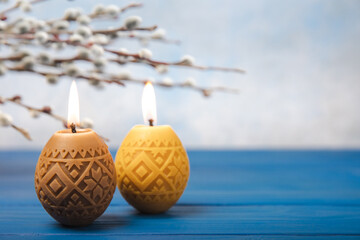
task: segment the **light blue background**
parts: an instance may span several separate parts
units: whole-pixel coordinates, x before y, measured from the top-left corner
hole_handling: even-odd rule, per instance
[[[201,1],[187,0],[155,1],[144,1],[144,8],[127,11],[116,23],[100,22],[95,26],[120,26],[127,15],[142,15],[144,27],[156,24],[166,29],[168,38],[182,40],[181,46],[152,43],[148,46],[153,52],[153,58],[171,61],[180,59],[183,54],[192,54],[198,64],[246,68],[247,75],[171,68],[168,76],[179,82],[190,76],[196,78],[199,86],[222,85],[239,88],[242,92],[237,95],[216,93],[209,99],[203,98],[199,93],[187,90],[156,88],[159,124],[168,124],[173,126],[187,148],[360,148],[360,46],[360,2],[355,0],[341,1],[261,1],[215,0]],[[78,81],[80,100],[81,117],[90,117],[95,121],[95,131],[111,139],[109,146],[117,147],[133,125],[142,124],[141,103],[142,86],[131,84],[124,88],[112,84],[99,92],[84,81]],[[56,113],[66,116],[70,79],[65,79],[55,86],[50,86],[40,77],[28,74],[10,74],[0,79],[0,96],[22,95],[25,103],[35,106],[51,105]],[[29,142],[11,128],[0,128],[0,148],[41,148],[55,131],[62,128],[60,123],[46,116],[33,120],[26,111],[8,103],[0,109],[11,114],[15,123],[29,130],[35,141]],[[68,1],[56,0],[34,6],[33,14],[47,18],[60,17],[66,8],[77,5],[89,12],[98,1]],[[125,67],[113,66],[108,68],[115,73],[125,68],[134,71],[134,76],[162,78],[152,68],[129,65]],[[119,40],[113,48],[125,47],[134,52],[143,47],[136,40]],[[116,3],[124,6],[131,1],[101,1],[105,4]]]

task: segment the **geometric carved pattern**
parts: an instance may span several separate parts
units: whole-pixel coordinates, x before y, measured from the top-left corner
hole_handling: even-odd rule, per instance
[[[104,212],[111,201],[116,187],[116,175],[114,163],[106,145],[97,143],[92,148],[86,149],[83,148],[79,149],[60,149],[48,147],[57,144],[48,143],[43,150],[38,161],[35,173],[35,189],[39,199],[45,209],[51,216],[62,224],[74,226],[87,225],[92,222]]]
[[[167,211],[180,198],[187,184],[189,176],[189,162],[186,152],[178,138],[171,128],[161,129],[163,126],[152,127],[153,131],[159,131],[159,134],[154,134],[146,139],[140,138],[141,134],[132,134],[132,129],[124,140],[117,153],[115,163],[117,175],[117,184],[120,191],[126,201],[141,212],[148,213],[157,213]],[[166,133],[171,130],[170,134]]]

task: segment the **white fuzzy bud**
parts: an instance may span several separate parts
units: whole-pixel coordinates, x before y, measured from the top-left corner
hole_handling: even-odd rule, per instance
[[[103,57],[99,57],[93,60],[93,62],[94,66],[98,69],[100,70],[104,68],[107,62],[106,58]]]
[[[6,75],[7,70],[6,66],[0,63],[0,76],[4,75],[5,73]]]
[[[93,55],[99,57],[97,56],[102,56],[104,54],[104,50],[103,47],[95,44],[96,45],[91,46],[90,50]]]
[[[41,64],[50,64],[52,63],[52,59],[50,55],[48,53],[44,52],[40,53],[37,56],[37,61]]]
[[[7,27],[7,23],[5,21],[1,21],[0,19],[0,32],[4,31],[4,29],[5,31]]]
[[[120,10],[118,6],[114,5],[110,5],[106,7],[105,12],[107,14],[112,17],[117,17],[119,13]]]
[[[80,16],[81,12],[79,9],[73,8],[69,8],[65,10],[64,17],[65,20],[75,20]]]
[[[36,32],[35,37],[36,41],[40,43],[40,44],[44,44],[48,41],[49,37],[47,33],[43,31],[38,31],[40,32]]]
[[[44,20],[37,20],[35,23],[34,27],[39,30],[44,30],[46,28],[47,24]]]
[[[124,53],[128,53],[128,50],[125,48],[121,48],[120,47],[119,52]]]
[[[171,78],[167,77],[165,77],[164,79],[163,77],[162,83],[167,86],[172,86],[173,84],[173,80]]]
[[[78,57],[85,59],[89,58],[90,56],[90,52],[87,48],[83,47],[78,47],[77,49],[77,53]]]
[[[195,86],[196,84],[196,80],[194,78],[190,77],[186,78],[186,79],[184,83],[185,86]]]
[[[22,21],[21,21],[17,24],[16,25],[16,29],[17,33],[22,34],[26,33],[30,31],[31,26],[29,22],[25,20]]]
[[[141,58],[150,59],[152,56],[152,52],[148,49],[145,48],[141,49],[138,53],[139,57]]]
[[[75,44],[80,44],[84,42],[84,38],[79,34],[75,33],[71,35],[69,39],[69,41]]]
[[[94,43],[94,44],[105,45],[109,43],[109,40],[107,36],[103,34],[97,34],[93,36],[89,39],[89,42]]]
[[[76,20],[78,24],[83,25],[89,25],[91,21],[90,17],[86,15],[80,15]]]
[[[0,112],[0,126],[5,127],[10,126],[12,123],[12,117],[8,114]]]
[[[51,44],[51,47],[55,50],[62,50],[67,44],[63,42],[55,42]]]
[[[105,13],[105,9],[104,5],[100,4],[96,5],[93,9],[92,14],[99,15],[99,14],[103,14]]]
[[[164,73],[168,72],[168,66],[166,65],[160,64],[162,65],[157,65],[155,69],[156,69],[157,72],[161,74],[166,74]]]
[[[85,26],[80,26],[76,31],[76,33],[83,37],[83,38],[87,38],[91,36],[92,36],[92,31],[89,27]]]
[[[54,84],[58,83],[59,79],[56,75],[54,75],[48,74],[50,75],[46,75],[46,81],[50,84]]]
[[[128,71],[122,71],[124,72],[119,72],[121,73],[117,74],[117,78],[120,80],[127,80],[131,79],[131,73]]]
[[[30,2],[26,1],[23,1],[22,3],[21,1],[20,8],[23,12],[30,12],[32,10],[32,6]]]
[[[32,118],[38,118],[40,116],[39,111],[31,109],[30,108],[29,113]]]
[[[20,62],[20,66],[27,70],[31,70],[33,69],[35,64],[35,60],[34,57],[30,56],[27,56],[23,58],[22,59]]]
[[[131,30],[136,28],[139,27],[142,21],[142,18],[138,16],[131,16],[127,18],[126,17],[124,24],[124,25],[126,28]]]
[[[71,76],[75,76],[79,75],[80,71],[78,67],[74,64],[70,63],[71,64],[65,64],[64,67],[64,71],[66,75]]]
[[[163,29],[158,29],[152,33],[151,36],[153,39],[163,39],[165,37],[166,33],[167,32]]]
[[[89,118],[84,118],[80,123],[80,127],[83,128],[93,128],[93,120],[92,120]]]
[[[184,55],[181,59],[180,63],[184,65],[190,65],[188,66],[194,65],[195,60],[194,57],[193,57],[189,55]]]
[[[55,22],[53,26],[55,31],[59,32],[67,30],[69,26],[69,22],[64,20],[59,21]]]

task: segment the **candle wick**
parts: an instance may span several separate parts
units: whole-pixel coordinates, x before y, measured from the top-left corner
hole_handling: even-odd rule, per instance
[[[76,133],[76,126],[73,122],[70,126],[72,131],[72,133]]]
[[[154,121],[153,119],[149,119],[149,125],[151,126],[155,126],[153,125]]]

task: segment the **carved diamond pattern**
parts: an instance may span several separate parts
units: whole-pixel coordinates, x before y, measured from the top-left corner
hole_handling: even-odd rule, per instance
[[[51,179],[47,185],[49,189],[54,195],[55,196],[57,196],[60,192],[64,190],[65,186],[65,185],[58,176],[56,173]]]
[[[150,175],[151,171],[144,162],[140,162],[140,164],[136,165],[138,166],[134,168],[134,174],[141,182],[143,181]]]

